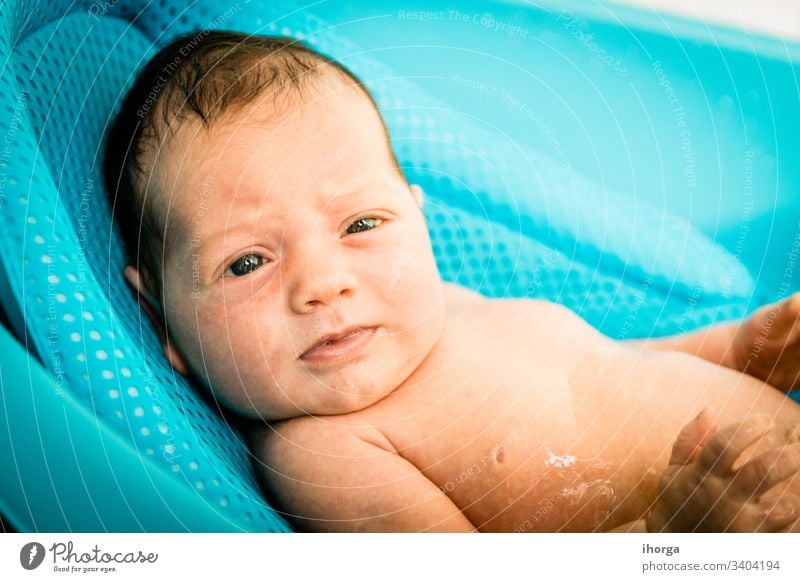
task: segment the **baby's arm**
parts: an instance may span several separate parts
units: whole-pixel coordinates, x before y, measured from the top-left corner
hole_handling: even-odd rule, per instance
[[[711,326],[691,333],[650,340],[633,340],[625,343],[649,349],[679,351],[692,354],[708,361],[746,373],[766,382],[786,393],[800,385],[800,292],[782,301],[761,307],[743,321]]]
[[[739,322],[714,325],[695,331],[677,335],[658,338],[630,340],[624,341],[628,345],[633,345],[652,350],[675,351],[691,354],[715,364],[731,368],[737,367],[733,355],[732,346],[739,324]]]
[[[374,531],[413,532],[428,531],[471,532],[476,530],[454,503],[413,465],[391,449],[391,445],[376,430],[374,435],[320,418],[304,417],[277,424],[271,430],[263,431],[252,444],[257,461],[257,470],[270,496],[287,518],[301,529],[311,531]]]
[[[647,517],[621,526],[611,531],[686,532],[698,531],[715,532],[737,531],[746,532],[766,532],[785,531],[800,518],[800,500],[792,493],[784,492],[779,495],[766,495],[772,487],[797,476],[800,466],[800,443],[789,444],[766,451],[735,469],[734,465],[744,451],[772,429],[768,418],[755,416],[717,431],[713,411],[707,408],[682,430],[673,448],[670,463],[661,478],[660,494]]]

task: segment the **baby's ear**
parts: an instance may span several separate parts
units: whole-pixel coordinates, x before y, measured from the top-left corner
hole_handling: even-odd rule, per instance
[[[124,277],[135,293],[139,304],[152,322],[159,336],[159,339],[166,357],[174,369],[185,376],[189,376],[188,367],[179,352],[170,341],[166,330],[162,311],[158,302],[146,287],[139,271],[129,264],[124,270]]]
[[[410,188],[413,195],[419,207],[422,208],[424,200],[424,191],[419,185],[415,184],[410,184]]]

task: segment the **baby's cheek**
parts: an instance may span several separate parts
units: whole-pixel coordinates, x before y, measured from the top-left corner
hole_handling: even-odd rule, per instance
[[[247,334],[253,334],[253,326],[242,326],[238,319],[234,317],[232,313],[227,313],[224,307],[208,305],[198,309],[197,314],[192,314],[190,329],[192,333],[199,336],[204,359],[209,360],[212,365],[223,366],[230,363],[230,353],[236,355],[242,350],[246,350],[253,339]]]
[[[387,265],[387,271],[382,279],[386,286],[385,291],[390,294],[408,282],[409,277],[412,277],[414,273],[413,253],[407,249],[396,249],[392,251],[390,260]]]
[[[410,291],[425,292],[430,285],[438,279],[438,272],[429,240],[425,231],[419,232],[415,229],[409,229],[403,233],[402,240],[397,240],[393,247],[388,261],[384,261],[384,279],[388,291],[394,291],[400,288],[406,288]]]

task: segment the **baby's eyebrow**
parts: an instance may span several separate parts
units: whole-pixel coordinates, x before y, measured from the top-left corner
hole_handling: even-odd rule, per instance
[[[356,198],[366,196],[374,192],[378,185],[368,184],[370,185],[364,185],[351,189],[347,190],[330,197],[327,206],[328,208],[342,206],[347,203]]]
[[[197,230],[191,232],[189,247],[193,254],[202,254],[202,251],[215,244],[220,240],[237,235],[241,233],[252,233],[255,227],[255,223],[250,221],[246,221],[234,226],[226,225],[225,228],[219,229],[202,238]]]

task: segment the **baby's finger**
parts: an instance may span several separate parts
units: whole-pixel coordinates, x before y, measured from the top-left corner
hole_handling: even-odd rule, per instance
[[[716,411],[713,407],[707,407],[699,413],[697,417],[684,426],[673,445],[671,457],[669,463],[671,465],[686,465],[692,462],[696,456],[709,439],[716,429],[715,423]]]
[[[769,310],[765,316],[765,320],[770,322],[769,328],[765,330],[765,334],[774,337],[787,337],[789,333],[798,322],[798,317],[800,314],[800,294],[795,293],[794,295],[773,306],[774,310]]]
[[[800,470],[800,444],[791,444],[769,450],[744,464],[738,469],[732,483],[732,487],[747,496],[760,496],[779,483],[797,474]]]
[[[762,532],[777,532],[782,530],[800,518],[800,499],[795,495],[788,492],[778,496],[765,497],[760,500],[756,507],[757,515],[760,516],[760,522],[757,527],[757,531]]]
[[[702,471],[723,476],[729,473],[737,459],[746,448],[772,429],[772,421],[767,415],[756,415],[747,418],[739,423],[724,427],[711,437],[698,456],[698,466]]]

